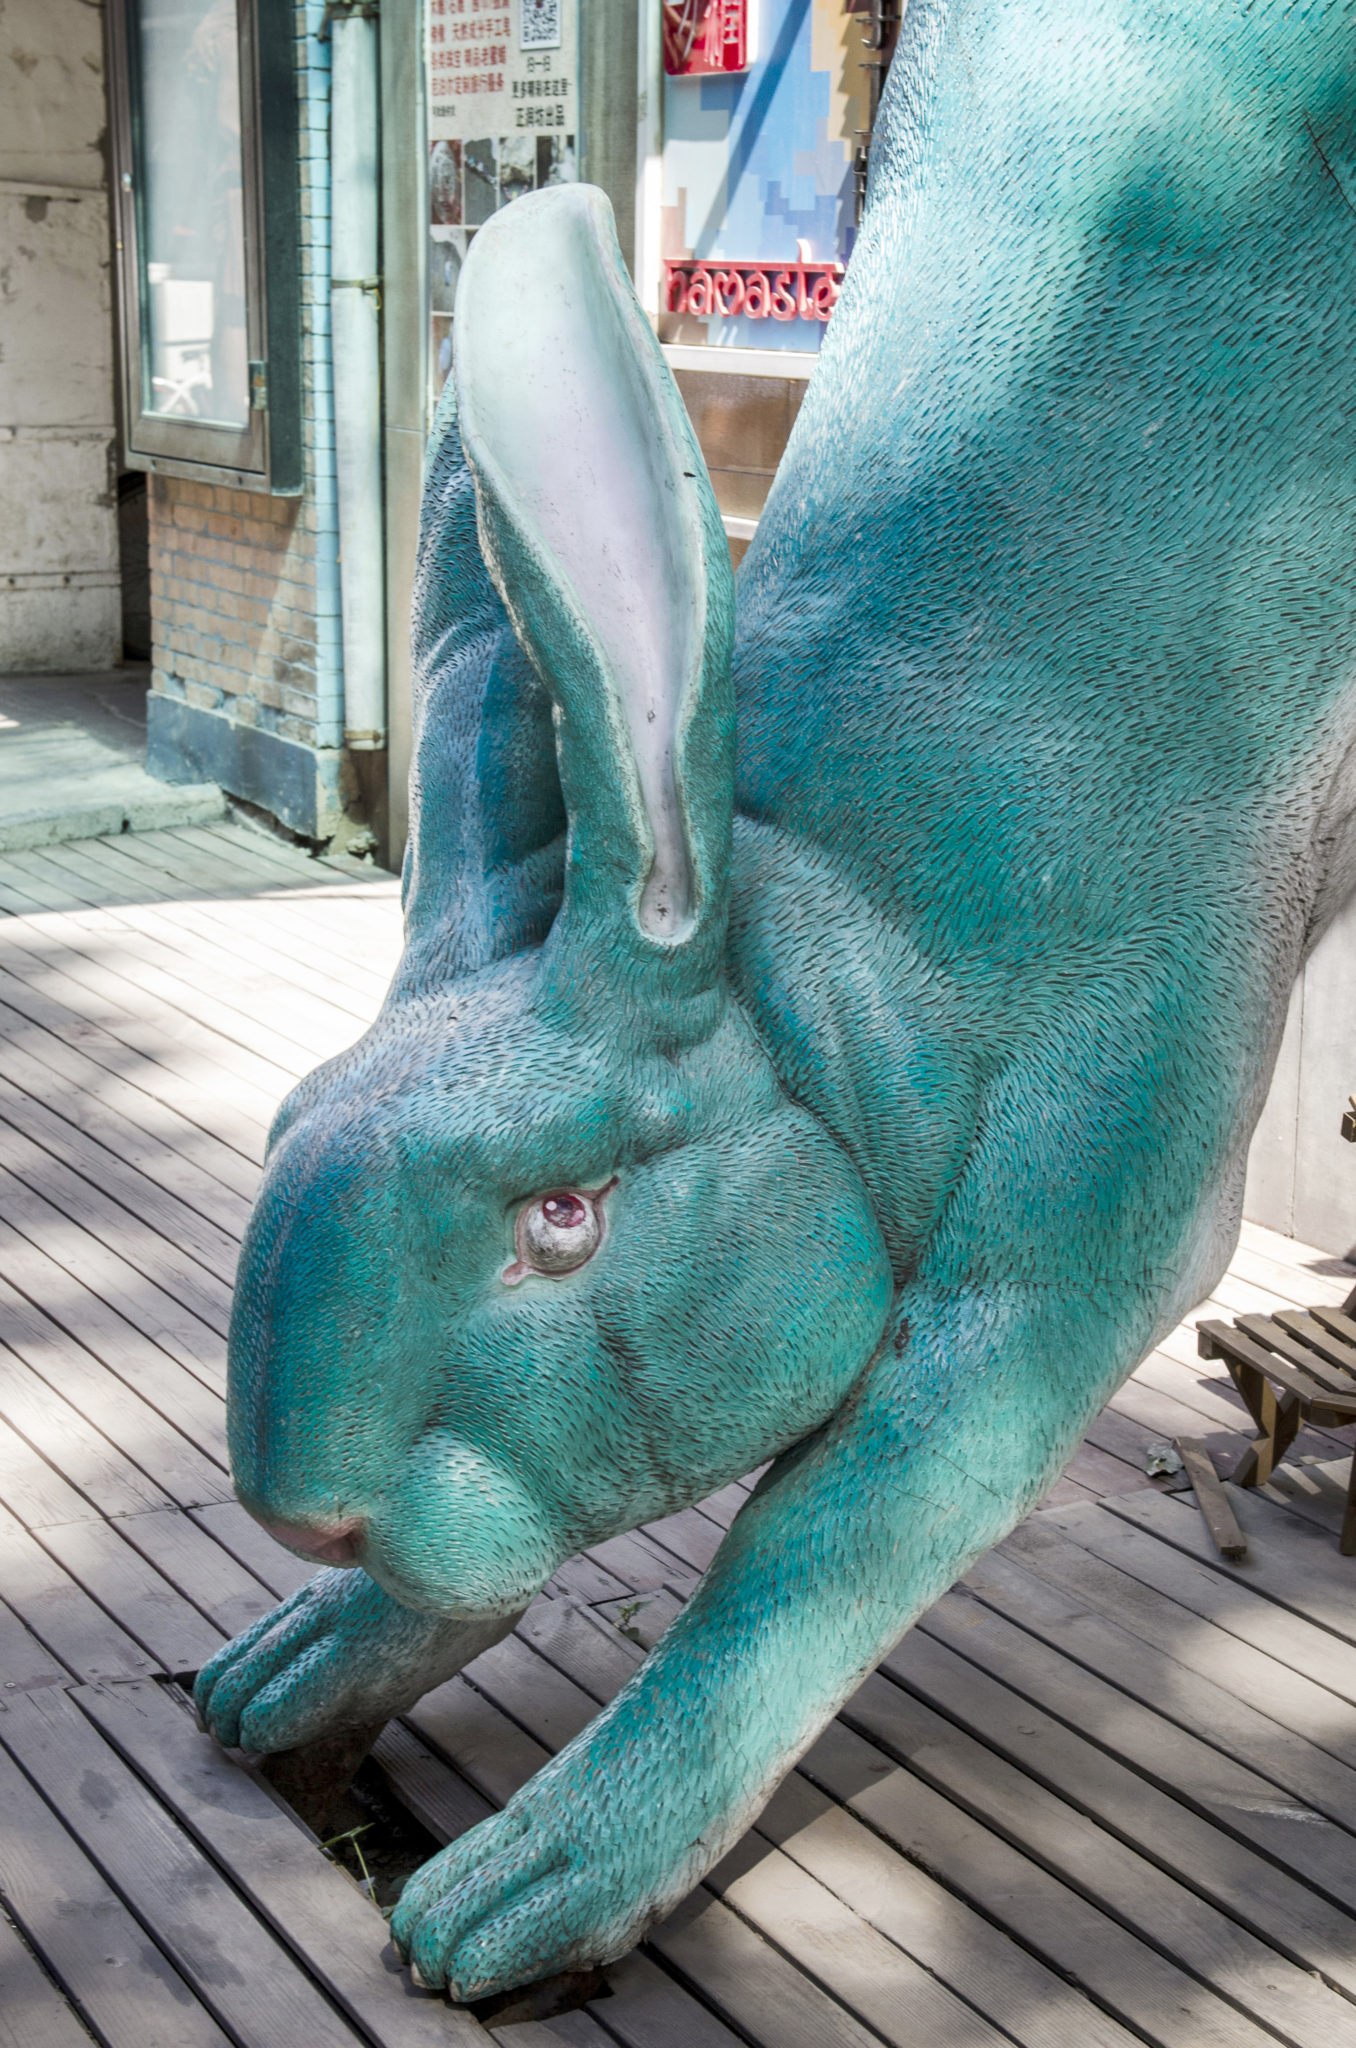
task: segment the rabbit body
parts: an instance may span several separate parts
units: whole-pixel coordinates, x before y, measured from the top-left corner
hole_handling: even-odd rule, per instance
[[[516,203],[479,234],[458,306],[458,365],[430,456],[415,633],[419,685],[405,960],[375,1029],[284,1106],[242,1265],[232,1342],[232,1450],[241,1497],[289,1542],[336,1565],[206,1668],[198,1696],[222,1739],[275,1749],[397,1710],[504,1633],[564,1557],[775,1459],[689,1606],[621,1694],[507,1806],[412,1879],[392,1926],[423,1980],[467,1997],[621,1952],[709,1868],[900,1631],[1039,1499],[1112,1389],[1222,1271],[1237,1231],[1243,1164],[1303,952],[1356,881],[1356,443],[1353,438],[1356,3],[918,0],[909,7],[873,153],[871,200],[844,294],[733,603],[719,519],[682,409],[619,268],[598,196],[567,187]]]

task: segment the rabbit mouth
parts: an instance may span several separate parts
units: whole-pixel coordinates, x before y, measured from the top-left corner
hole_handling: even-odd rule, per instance
[[[326,1526],[309,1526],[269,1520],[262,1523],[267,1532],[284,1547],[319,1562],[336,1566],[354,1565],[357,1561],[359,1542],[363,1532],[363,1523],[355,1518],[342,1523]]]

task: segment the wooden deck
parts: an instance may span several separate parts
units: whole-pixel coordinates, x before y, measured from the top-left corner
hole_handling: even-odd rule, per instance
[[[792,1776],[749,1836],[581,2013],[492,2031],[405,1984],[370,1900],[265,1788],[198,1734],[173,1681],[305,1576],[232,1503],[223,1438],[224,1346],[233,1264],[275,1102],[300,1074],[353,1038],[376,1009],[398,948],[397,883],[367,868],[317,862],[236,825],[72,845],[0,859],[0,1879],[0,2048],[308,2048],[360,2042],[391,2048],[496,2039],[506,2048],[735,2048],[997,2048],[1356,2047],[1356,1565],[1336,1552],[1343,1440],[1311,1433],[1268,1493],[1237,1497],[1252,1553],[1238,1569],[1217,1560],[1192,1500],[1144,1477],[1146,1445],[1181,1432],[1240,1448],[1241,1406],[1183,1326],[1115,1398],[1040,1511],[905,1638]],[[388,1785],[435,1838],[448,1839],[499,1804],[619,1686],[709,1561],[742,1495],[738,1488],[571,1563],[512,1637],[385,1732],[377,1756]],[[1211,1314],[1343,1298],[1350,1269],[1250,1228]]]

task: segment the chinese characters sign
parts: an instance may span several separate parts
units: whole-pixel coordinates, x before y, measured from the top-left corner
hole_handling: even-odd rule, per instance
[[[742,72],[748,67],[748,0],[663,0],[662,12],[664,69],[670,77]]]
[[[577,130],[577,79],[575,0],[427,0],[427,71],[430,143],[541,134],[573,137]]]

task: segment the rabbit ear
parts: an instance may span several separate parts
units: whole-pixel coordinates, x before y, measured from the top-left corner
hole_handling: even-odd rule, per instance
[[[409,839],[404,888],[407,943],[401,983],[427,985],[463,975],[544,939],[560,905],[565,831],[550,702],[519,644],[481,559],[473,486],[459,438],[453,387],[449,378],[435,419],[427,456],[413,612],[414,687]]]
[[[709,986],[718,976],[725,932],[732,805],[733,724],[729,675],[734,581],[719,513],[684,406],[621,262],[609,204],[595,188],[565,184],[516,201],[479,230],[459,284],[454,361],[462,441],[475,482],[483,554],[520,640],[555,702],[560,771],[571,831],[558,943],[622,953],[668,995]]]

